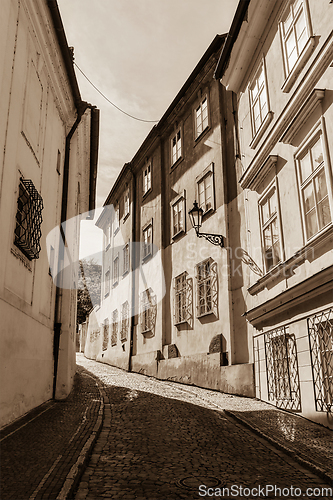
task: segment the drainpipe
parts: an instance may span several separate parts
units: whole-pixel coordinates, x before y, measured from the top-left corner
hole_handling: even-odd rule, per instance
[[[135,324],[135,316],[136,284],[136,250],[137,246],[135,242],[136,238],[136,179],[131,164],[128,164],[132,177],[132,201],[133,205],[132,216],[132,253],[131,257],[132,267],[132,280],[131,313],[130,343],[129,354],[128,367],[128,371],[131,372],[132,370],[133,343]]]

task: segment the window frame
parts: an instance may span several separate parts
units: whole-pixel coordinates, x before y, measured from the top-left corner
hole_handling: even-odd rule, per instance
[[[112,321],[111,340],[111,347],[114,347],[116,344],[117,346],[118,334],[118,326],[119,318],[118,309],[116,309],[112,311]]]
[[[196,317],[201,318],[213,314],[217,317],[217,312],[216,305],[218,301],[218,287],[216,291],[214,288],[214,282],[217,282],[217,263],[210,257],[200,262],[195,266],[196,276],[196,294],[197,298],[196,303]],[[209,275],[199,280],[199,268],[209,263]],[[200,289],[201,285],[203,285],[205,290],[204,295],[204,311],[202,312],[199,308],[203,305],[199,303],[202,296]],[[210,297],[210,308],[207,307],[208,297]],[[206,284],[209,280],[209,285]],[[209,296],[208,294],[207,287],[209,291]]]
[[[148,288],[141,292],[140,317],[141,334],[144,334],[149,332],[153,332],[154,327],[153,323],[154,319],[153,317],[154,297],[152,289]],[[156,297],[155,300],[156,302]]]
[[[178,195],[175,199],[170,202],[171,216],[171,242],[181,234],[186,233],[186,191],[184,190],[182,194]],[[181,205],[182,213],[182,226],[175,233],[174,229],[175,227],[174,220],[174,207],[177,205]]]
[[[123,220],[125,223],[125,221],[130,214],[130,195],[129,188],[125,190],[124,197],[124,215]]]
[[[107,298],[110,294],[110,289],[111,289],[110,285],[110,281],[111,277],[110,269],[109,267],[105,273],[104,278],[104,298]]]
[[[144,262],[150,258],[152,257],[153,253],[153,219],[143,226],[142,231],[142,239],[143,243],[142,248],[142,261]],[[149,250],[147,253],[146,249],[147,245],[145,239],[145,234],[149,232],[149,228],[151,232],[151,240],[149,244]]]
[[[171,168],[172,168],[183,159],[183,133],[182,128],[180,125],[174,132],[170,140],[170,148]],[[176,158],[174,161],[173,146],[173,142],[175,138],[176,140]],[[177,138],[178,134],[180,134],[180,152],[178,155]]]
[[[122,303],[121,314],[121,321],[120,340],[124,343],[127,339],[129,331],[129,320],[130,316],[129,312],[130,310],[128,301],[126,301]]]
[[[184,272],[173,278],[174,286],[174,325],[176,326],[181,324],[188,323],[190,318],[189,317],[188,308],[189,306],[187,298],[188,288],[188,274],[186,270]],[[177,307],[177,298],[179,295],[181,298],[181,309],[182,313],[178,314],[179,310]],[[177,280],[182,278],[182,285],[181,289],[177,288]]]
[[[114,211],[113,228],[113,232],[115,236],[119,230],[120,226],[120,208],[118,202],[114,207]]]
[[[123,247],[123,271],[122,275],[123,277],[127,275],[130,271],[130,246],[128,241]],[[127,259],[125,258],[125,254],[127,248]],[[126,266],[124,265],[127,264]]]
[[[112,283],[112,287],[115,288],[119,283],[119,253],[118,253],[114,256],[113,260],[112,269],[112,279],[113,279]]]
[[[203,217],[204,217],[208,214],[215,211],[215,181],[214,164],[215,163],[211,162],[200,175],[196,177],[196,186],[197,198],[199,207],[201,206],[200,203],[200,193],[199,186],[209,175],[211,178],[211,200],[212,198],[211,207],[208,209],[204,210]],[[205,205],[206,203],[206,198],[205,200]]]
[[[250,113],[252,140],[250,143],[250,146],[253,150],[257,145],[264,132],[267,128],[273,116],[270,107],[270,103],[268,91],[267,76],[266,68],[265,57],[262,57],[261,61],[257,68],[254,76],[248,86],[248,94]],[[255,125],[254,108],[257,100],[253,101],[252,94],[253,88],[257,82],[259,90],[259,85],[258,83],[261,72],[263,75],[263,92],[265,93],[267,110],[265,116],[261,117],[261,121],[259,126],[256,131]],[[260,103],[259,98],[261,93],[258,89],[258,100]],[[261,107],[260,110],[261,113]]]
[[[259,215],[260,233],[261,243],[262,257],[263,269],[265,274],[269,273],[273,269],[280,264],[285,260],[284,251],[284,247],[282,227],[280,210],[279,193],[277,180],[276,177],[265,190],[262,194],[258,200],[258,209]],[[279,235],[279,239],[280,259],[277,263],[272,265],[268,270],[265,254],[265,244],[264,231],[269,227],[270,227],[276,218]],[[263,207],[265,203],[273,192],[274,190],[276,194],[276,210],[275,214],[270,215],[268,219],[264,222],[263,213]],[[273,237],[272,239],[272,245],[273,243]]]
[[[144,197],[150,192],[152,191],[152,161],[150,161],[143,167],[142,174],[142,179],[143,197]],[[147,173],[147,187],[145,181],[146,171]]]
[[[209,104],[208,93],[206,92],[207,93],[203,93],[199,100],[194,107],[193,111],[194,115],[194,136],[196,142],[204,133],[210,126],[210,113]],[[202,106],[205,100],[206,102],[207,100],[207,115],[203,120],[202,117],[203,113],[202,110]],[[198,132],[198,117],[197,112],[200,108],[200,113],[202,130]],[[207,120],[207,122],[205,126],[204,125],[204,121]]]
[[[294,160],[296,171],[300,209],[302,222],[304,244],[315,239],[333,223],[333,196],[332,191],[333,189],[331,175],[331,164],[328,149],[324,119],[322,118],[315,126],[308,136],[304,139],[294,155]],[[318,202],[314,207],[316,211],[316,221],[318,225],[318,231],[308,237],[306,222],[306,215],[303,196],[303,189],[313,181],[318,175],[320,171],[324,172],[327,190],[328,203],[330,212],[331,220],[325,225],[319,229],[317,210]],[[314,169],[308,177],[302,182],[302,178],[300,168],[300,160],[306,156],[306,152],[310,151],[312,146],[315,145],[320,136],[321,141],[323,158],[323,166],[319,165]],[[313,192],[316,203],[315,189]]]

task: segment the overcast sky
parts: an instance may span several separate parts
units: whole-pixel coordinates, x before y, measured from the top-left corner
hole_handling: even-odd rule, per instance
[[[216,35],[228,32],[239,0],[57,0],[60,10],[69,46],[74,46],[75,62],[99,90],[121,109],[140,119],[158,121],[166,110]],[[96,105],[101,111],[97,193],[97,207],[102,205],[123,165],[131,160],[154,124],[137,121],[120,112],[105,100],[76,69],[82,99]]]

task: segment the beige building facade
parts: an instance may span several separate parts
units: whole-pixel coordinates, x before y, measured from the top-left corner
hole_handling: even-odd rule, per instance
[[[54,397],[61,399],[67,396],[72,388],[75,370],[76,283],[79,233],[79,214],[93,210],[97,164],[99,114],[95,108],[82,101],[75,76],[71,52],[68,46],[56,1],[36,0],[3,1],[0,24],[0,151],[0,226],[1,238],[0,287],[1,333],[0,337],[1,403],[0,426],[6,425],[33,408]],[[72,219],[72,224],[64,224],[67,219]],[[66,267],[66,273],[60,273]]]
[[[279,407],[302,415],[326,426],[333,427],[332,407],[333,399],[333,223],[332,166],[333,114],[332,84],[333,38],[332,26],[333,4],[324,0],[251,0],[240,2],[230,31],[230,39],[222,51],[215,75],[232,94],[235,110],[234,136],[229,144],[238,184],[235,204],[240,214],[241,227],[240,244],[248,253],[248,262],[242,262],[244,313],[253,342],[255,369],[256,396]]]

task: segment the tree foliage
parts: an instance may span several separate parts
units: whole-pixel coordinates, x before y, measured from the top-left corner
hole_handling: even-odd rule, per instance
[[[101,288],[101,274],[102,266],[97,263],[94,259],[81,259],[80,263],[78,284],[77,305],[77,324],[83,323],[86,319],[86,317],[95,305],[100,304]]]

